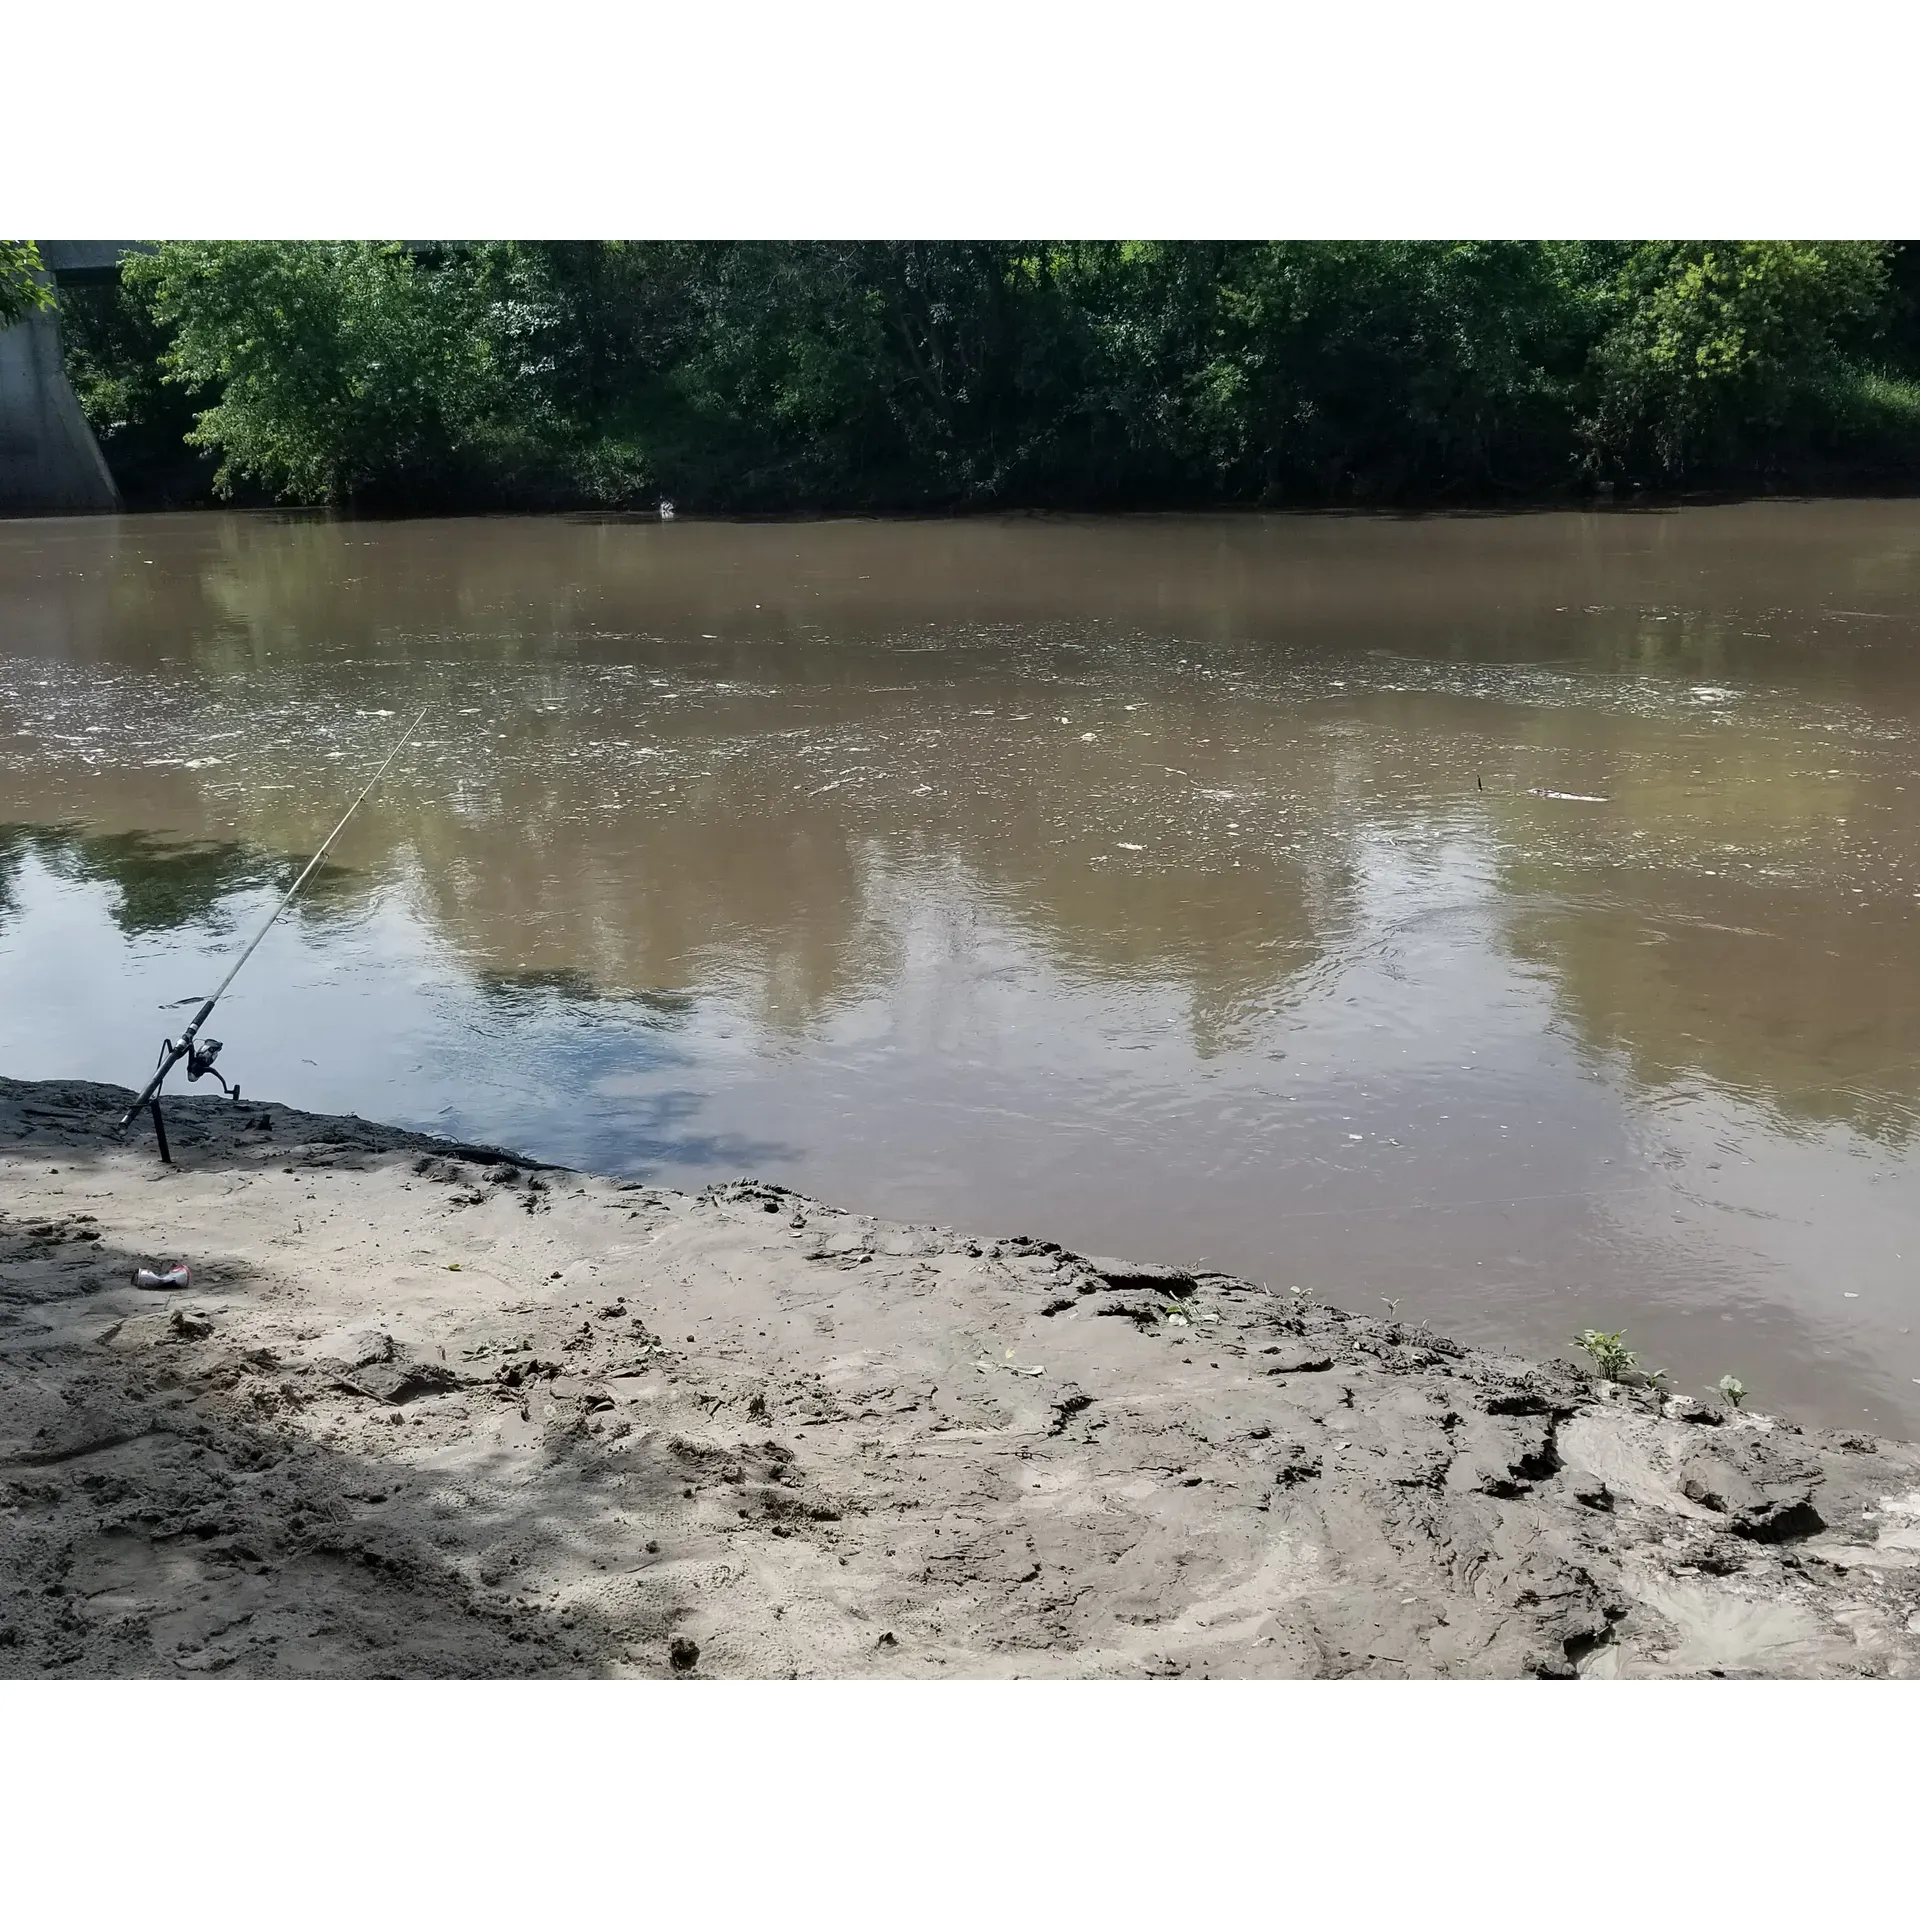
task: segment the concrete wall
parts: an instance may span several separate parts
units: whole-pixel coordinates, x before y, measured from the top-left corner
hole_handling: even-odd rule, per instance
[[[65,372],[56,312],[49,310],[33,314],[0,333],[0,517],[116,511],[121,504],[118,490]]]
[[[152,242],[104,241],[40,241],[38,246],[41,262],[56,281],[63,285],[97,283],[117,279],[120,263],[129,253],[152,251]]]

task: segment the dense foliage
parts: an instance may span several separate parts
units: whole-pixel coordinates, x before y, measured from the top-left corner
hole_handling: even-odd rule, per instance
[[[0,240],[0,327],[10,326],[31,312],[49,303],[50,297],[39,277],[40,263],[36,246],[31,242]]]
[[[76,383],[109,451],[172,448],[175,474],[203,456],[216,492],[311,503],[382,506],[645,504],[660,494],[716,511],[1419,501],[1542,497],[1586,486],[1909,484],[1920,470],[1920,266],[1907,243],[496,243],[477,245],[170,243],[128,262],[121,287],[75,302],[67,324]]]

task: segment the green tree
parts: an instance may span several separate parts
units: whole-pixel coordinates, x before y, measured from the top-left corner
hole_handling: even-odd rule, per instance
[[[1663,479],[1772,463],[1814,424],[1849,348],[1863,345],[1887,293],[1888,248],[1882,243],[1664,242],[1635,246],[1621,267],[1611,294],[1616,317],[1594,350],[1593,409],[1582,428],[1591,461],[1603,469],[1649,469]]]
[[[1392,499],[1508,486],[1531,491],[1565,477],[1568,400],[1587,348],[1577,284],[1560,255],[1534,244],[1502,243],[1279,243],[1241,249],[1221,263],[1207,338],[1179,380],[1181,430],[1222,490],[1234,496]]]
[[[161,358],[168,379],[212,398],[187,439],[219,454],[215,491],[228,495],[238,480],[252,480],[275,496],[328,505],[356,498],[404,498],[439,486],[464,491],[515,451],[502,367],[481,324],[475,276],[460,263],[441,269],[393,243],[170,243],[128,260],[122,271],[171,338]]]
[[[155,377],[194,397],[190,442],[218,458],[217,483],[315,503],[550,506],[639,503],[660,490],[712,511],[1424,501],[1548,497],[1606,478],[1742,484],[1784,473],[1895,476],[1920,462],[1920,258],[1912,247],[1867,243],[1009,242],[501,243],[408,249],[370,243],[174,243],[125,269],[141,324],[80,330],[70,364],[111,452],[167,437]]]
[[[52,305],[52,295],[40,276],[41,264],[35,243],[28,241],[0,241],[0,327],[11,326],[31,312]]]
[[[663,477],[694,495],[745,505],[790,502],[796,495],[839,504],[953,506],[1021,499],[1052,424],[1043,314],[1051,290],[1014,244],[912,243],[782,244],[686,248],[665,264],[682,297],[683,347],[661,373],[649,419]]]

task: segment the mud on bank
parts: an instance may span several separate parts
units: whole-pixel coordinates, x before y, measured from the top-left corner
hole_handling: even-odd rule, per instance
[[[124,1089],[0,1080],[0,1674],[653,1675],[1911,1675],[1920,1665],[1920,1449],[1602,1394],[1571,1363],[1504,1357],[1314,1299],[1307,1274],[1206,1274],[856,1217],[760,1182],[692,1194],[592,1178],[361,1121],[198,1099],[169,1103],[176,1168],[113,1131]],[[183,1294],[135,1292],[133,1270],[178,1256],[195,1270]]]

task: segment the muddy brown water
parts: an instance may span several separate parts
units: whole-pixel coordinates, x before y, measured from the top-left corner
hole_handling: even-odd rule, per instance
[[[247,1094],[392,1120],[690,1186],[748,1171],[861,1210],[1218,1266],[1525,1352],[1559,1352],[1582,1327],[1620,1328],[1686,1392],[1738,1374],[1760,1408],[1826,1424],[1920,1435],[1920,1002],[1913,985],[1920,912],[1920,502],[1771,503],[1669,511],[1398,519],[1282,517],[727,525],[546,519],[377,524],[216,515],[0,523],[0,1061],[10,1074],[135,1080],[415,710],[430,716],[313,895],[259,950],[211,1027]]]

